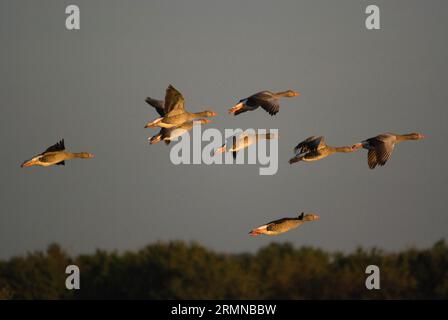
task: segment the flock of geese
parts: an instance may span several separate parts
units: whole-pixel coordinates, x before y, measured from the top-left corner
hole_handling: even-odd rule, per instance
[[[289,160],[290,164],[302,161],[306,162],[317,161],[336,153],[350,153],[360,149],[368,149],[367,160],[369,168],[373,169],[377,166],[384,166],[391,156],[396,144],[403,141],[424,139],[424,135],[417,133],[403,134],[383,133],[351,146],[334,147],[327,145],[323,136],[311,136],[297,144],[294,149],[294,156]],[[217,116],[215,112],[207,110],[201,112],[191,113],[185,109],[185,100],[182,94],[170,84],[166,90],[165,100],[159,100],[147,97],[145,101],[161,116],[146,124],[145,128],[160,128],[159,133],[149,138],[150,145],[163,141],[167,144],[184,134],[192,129],[195,121],[205,125],[212,121],[206,118]],[[241,100],[233,107],[229,109],[229,113],[236,116],[242,113],[255,110],[260,107],[273,116],[280,111],[280,98],[290,98],[300,96],[298,92],[290,90],[275,93],[270,91],[261,91]],[[65,151],[64,139],[49,147],[45,151],[22,163],[20,167],[65,165],[66,160],[78,158],[86,159],[95,157],[92,153],[83,152],[73,153]],[[280,234],[298,227],[306,222],[319,220],[319,216],[314,213],[305,214],[302,212],[299,216],[279,219],[260,226],[250,231],[249,235],[256,236],[263,234],[271,236]],[[262,139],[273,139],[278,138],[273,133],[262,134],[248,134],[244,133],[233,137],[230,146],[226,143],[214,153],[232,152],[234,159],[238,150],[246,148]]]

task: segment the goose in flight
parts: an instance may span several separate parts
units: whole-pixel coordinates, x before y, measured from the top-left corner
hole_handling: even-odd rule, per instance
[[[370,169],[374,169],[377,165],[384,166],[389,159],[394,149],[396,143],[409,140],[419,140],[424,138],[423,134],[417,133],[404,134],[404,135],[388,133],[384,133],[376,136],[363,141],[353,146],[354,149],[358,149],[363,148],[368,150],[368,158],[367,156],[368,164]]]
[[[201,119],[197,120],[191,121],[183,123],[179,126],[171,128],[161,128],[158,134],[153,136],[149,138],[150,144],[154,144],[159,142],[163,140],[167,145],[173,140],[189,131],[193,129],[194,122],[197,122],[201,124],[207,124],[212,122],[211,120],[205,119]]]
[[[323,136],[311,136],[301,142],[294,148],[295,156],[289,160],[290,164],[301,161],[305,161],[308,162],[320,160],[330,155],[338,152],[343,153],[348,153],[356,150],[352,147],[348,146],[338,147],[333,147],[326,144]]]
[[[219,148],[215,152],[215,154],[223,153],[228,152],[232,152],[233,158],[236,159],[237,151],[247,148],[251,145],[258,142],[260,140],[265,140],[276,139],[278,136],[273,133],[267,133],[265,134],[244,132],[240,134],[232,136],[229,140],[231,140],[230,144],[226,142]]]
[[[65,161],[76,158],[93,158],[94,156],[93,154],[85,152],[75,153],[70,153],[65,151],[64,139],[48,148],[42,153],[22,163],[21,167],[42,166],[61,165],[65,165]]]
[[[306,222],[311,221],[319,220],[321,218],[317,214],[311,213],[306,215],[302,212],[298,217],[288,218],[284,218],[270,222],[266,224],[252,230],[248,233],[252,236],[257,236],[263,234],[270,236],[278,235],[285,232],[298,227]]]
[[[279,103],[279,99],[285,97],[295,97],[300,95],[300,93],[292,90],[285,91],[274,93],[270,91],[262,91],[254,94],[249,97],[242,99],[233,107],[229,111],[230,114],[234,114],[235,116],[239,114],[257,109],[258,107],[262,107],[266,111],[272,116],[278,113],[280,107]]]
[[[217,115],[215,112],[206,110],[201,112],[191,113],[185,110],[185,100],[181,93],[170,84],[167,89],[164,102],[157,100],[148,97],[145,101],[149,104],[154,107],[161,117],[156,119],[153,121],[146,124],[145,128],[159,127],[164,128],[171,128],[179,126],[183,123],[206,117],[212,117]]]

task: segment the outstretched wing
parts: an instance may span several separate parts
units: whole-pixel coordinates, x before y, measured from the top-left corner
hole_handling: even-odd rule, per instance
[[[164,103],[164,101],[160,100],[153,99],[149,97],[148,96],[145,100],[150,106],[154,107],[158,114],[163,117],[165,116]]]
[[[246,101],[246,105],[253,107],[256,107],[260,106],[272,116],[278,113],[280,108],[278,99],[274,98],[273,94],[271,92],[267,91],[263,91],[250,96]]]
[[[294,148],[294,152],[297,153],[303,153],[313,151],[315,151],[322,148],[325,144],[324,137],[322,136],[311,136],[301,142]]]
[[[165,116],[172,116],[180,114],[185,112],[184,105],[184,98],[180,92],[171,85],[169,85],[166,91],[164,106]]]
[[[54,152],[61,151],[65,151],[64,138],[57,143],[47,148],[43,153]]]
[[[372,147],[372,149],[369,149],[368,156],[368,164],[370,169],[374,169],[378,165],[382,166],[386,164],[390,157],[393,151],[395,143],[394,142],[393,137],[385,136],[377,136],[379,137],[372,138],[367,140]]]

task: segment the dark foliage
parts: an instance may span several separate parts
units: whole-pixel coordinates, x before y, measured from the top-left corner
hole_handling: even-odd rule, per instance
[[[436,299],[448,299],[448,245],[443,241],[439,241],[432,248],[420,250],[412,249],[397,253],[386,253],[375,248],[367,251],[360,248],[351,254],[331,253],[308,247],[295,248],[289,244],[272,244],[259,250],[256,254],[222,254],[211,251],[197,244],[187,244],[182,242],[156,243],[136,252],[121,253],[98,251],[93,254],[70,257],[57,245],[50,245],[46,252],[37,252],[0,262],[0,299],[229,299]],[[65,287],[65,267],[70,264],[79,265],[81,272],[81,290],[68,291]],[[371,264],[379,265],[381,276],[381,290],[367,290],[365,286],[365,268]]]

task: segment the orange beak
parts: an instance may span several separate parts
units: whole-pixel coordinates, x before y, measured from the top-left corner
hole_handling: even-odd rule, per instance
[[[215,154],[220,154],[225,152],[226,150],[226,146],[225,146],[218,148],[215,152]]]
[[[24,167],[30,167],[36,165],[37,162],[34,160],[28,160],[30,161],[26,161],[23,163],[21,165],[22,169]]]
[[[249,233],[249,235],[254,237],[257,236],[261,235],[261,233],[256,230],[251,230]]]
[[[228,110],[229,114],[233,114],[237,111],[243,108],[244,104],[240,102],[240,103],[237,104],[233,107]]]
[[[296,97],[301,95],[301,93],[300,92],[296,92],[295,90],[294,95]]]

